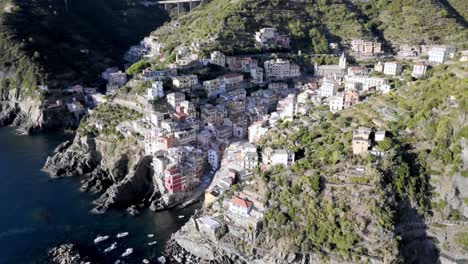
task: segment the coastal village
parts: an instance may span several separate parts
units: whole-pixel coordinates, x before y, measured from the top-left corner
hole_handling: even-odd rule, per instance
[[[468,0],[447,0],[142,0],[42,1],[2,0],[0,26],[0,138],[4,187],[2,237],[8,249],[0,255],[0,263],[85,263],[234,264],[329,264],[468,263]]]
[[[267,133],[278,130],[278,126],[315,111],[320,115],[339,112],[356,106],[370,98],[395,91],[399,83],[424,78],[431,67],[456,60],[468,61],[468,51],[458,52],[450,46],[400,46],[397,54],[387,54],[379,41],[357,39],[342,43],[330,43],[337,64],[306,67],[296,60],[301,54],[265,52],[272,48],[289,49],[290,38],[273,28],[260,28],[252,37],[259,50],[265,50],[264,54],[228,55],[221,50],[212,51],[205,57],[201,51],[204,43],[176,47],[175,61],[158,70],[148,66],[131,77],[117,68],[110,68],[102,73],[102,79],[107,80],[106,94],[99,94],[95,88],[85,88],[78,85],[65,89],[71,96],[67,102],[58,101],[48,107],[65,106],[68,111],[80,117],[93,112],[92,108],[104,103],[119,105],[142,113],[143,117],[139,120],[122,122],[115,129],[124,136],[137,136],[146,156],[152,156],[153,180],[161,193],[163,202],[157,209],[188,202],[204,195],[204,211],[193,219],[198,231],[215,241],[228,232],[244,241],[253,241],[262,227],[262,219],[269,205],[265,196],[265,189],[255,176],[264,171],[290,167],[295,163],[297,154],[293,149],[275,148],[265,145],[262,139]],[[386,155],[384,145],[390,144],[385,131],[377,122],[374,127],[359,127],[353,131],[349,153],[358,156],[372,156],[378,159]],[[165,45],[151,36],[129,50],[124,58],[133,64],[144,58],[160,58]],[[388,119],[397,118],[398,113],[393,109],[383,107],[378,111]],[[347,170],[356,175],[363,175],[365,168],[357,166]],[[106,123],[96,119],[94,126],[99,131],[106,128]],[[130,100],[125,94],[130,90],[139,88],[139,92]],[[364,64],[350,64],[350,58],[362,60]],[[285,134],[291,134],[295,127],[284,129]],[[299,119],[304,124],[312,122],[309,118]]]

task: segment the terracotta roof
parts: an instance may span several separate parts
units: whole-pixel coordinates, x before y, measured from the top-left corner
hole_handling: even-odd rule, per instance
[[[231,203],[238,206],[245,208],[249,208],[253,206],[253,203],[250,201],[246,199],[242,199],[238,197],[235,197],[231,199],[230,202]]]
[[[244,76],[242,74],[234,73],[229,73],[227,74],[226,74],[222,77],[227,78],[235,78],[240,76]]]

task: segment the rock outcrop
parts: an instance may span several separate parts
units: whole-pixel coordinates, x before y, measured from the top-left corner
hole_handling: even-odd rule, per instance
[[[98,168],[102,158],[99,152],[97,151],[94,139],[87,136],[83,137],[76,136],[73,143],[68,141],[60,145],[56,148],[51,156],[47,158],[45,165],[43,169],[45,172],[49,173],[51,177],[76,176],[87,174],[92,172]]]
[[[84,264],[89,262],[88,257],[84,256],[81,255],[74,244],[65,244],[53,248],[48,251],[48,255],[49,257],[50,263],[61,264]]]
[[[101,194],[99,198],[94,201],[95,207],[93,211],[100,214],[109,208],[125,208],[137,204],[149,204],[155,199],[159,198],[159,190],[154,184],[152,179],[151,156],[141,156],[138,152],[133,155],[126,153],[114,153],[111,155],[105,152],[106,147],[114,143],[102,141],[88,135],[84,136],[78,134],[73,141],[65,142],[58,146],[47,160],[43,168],[52,178],[67,177],[73,176],[82,178],[81,183],[81,190],[97,194]]]
[[[122,180],[117,182],[108,188],[102,196],[95,202],[98,208],[108,208],[113,206],[126,207],[130,206],[136,201],[142,201],[152,193],[154,188],[152,184],[152,173],[150,165],[152,160],[152,156],[147,156],[142,158],[136,166],[134,170],[127,174]]]

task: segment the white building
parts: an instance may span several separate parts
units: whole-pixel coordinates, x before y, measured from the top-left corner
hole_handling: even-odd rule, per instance
[[[264,65],[265,70],[265,74],[267,78],[279,79],[290,78],[299,77],[300,75],[300,68],[297,64],[291,63],[287,60],[279,59],[275,59],[277,60],[270,60],[265,62]]]
[[[263,163],[268,166],[281,165],[288,167],[292,165],[294,163],[295,159],[295,153],[291,151],[283,149],[273,149],[269,147],[268,147],[263,150],[262,155]]]
[[[421,63],[417,63],[413,66],[413,70],[411,76],[415,78],[420,78],[425,76],[427,70],[427,66],[425,64],[420,62]]]
[[[391,62],[385,62],[384,67],[384,71],[382,72],[386,75],[394,75],[392,76],[400,75],[402,71],[402,65],[399,63],[395,61]]]
[[[185,101],[185,96],[184,94],[179,92],[174,92],[176,93],[171,93],[167,95],[167,103],[173,107],[174,109],[178,106],[184,101]]]
[[[344,109],[344,95],[343,93],[339,93],[329,98],[329,107],[330,111],[334,113],[340,111]]]
[[[376,131],[375,134],[374,139],[377,143],[378,142],[385,140],[386,132],[387,131]]]
[[[369,88],[373,87],[377,87],[377,88],[382,85],[387,84],[387,80],[385,78],[375,77],[364,76],[358,75],[354,75],[356,76],[345,76],[345,83],[354,83],[357,85],[357,89],[365,91],[369,90]]]
[[[439,63],[443,63],[450,58],[453,58],[455,54],[456,50],[456,49],[452,47],[443,46],[440,46],[436,47],[432,47],[430,51],[428,53],[430,62]]]
[[[320,96],[325,97],[330,97],[336,94],[338,90],[338,85],[336,82],[326,79],[325,78],[319,90],[319,92]]]
[[[147,92],[147,96],[149,100],[155,100],[164,97],[163,84],[163,82],[161,81],[155,81],[157,82],[153,82],[151,87],[148,88]]]
[[[226,63],[226,57],[222,52],[218,51],[214,51],[210,53],[210,63],[224,67],[225,67]]]

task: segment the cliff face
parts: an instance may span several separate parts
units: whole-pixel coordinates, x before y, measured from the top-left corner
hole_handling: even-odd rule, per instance
[[[123,135],[114,128],[123,122],[134,121],[142,116],[135,111],[122,107],[105,104],[95,109],[92,115],[83,120],[73,141],[64,143],[58,147],[47,160],[43,169],[53,177],[80,177],[82,181],[81,191],[101,194],[99,198],[95,200],[95,212],[102,212],[111,207],[125,208],[137,204],[143,204],[148,205],[160,198],[159,190],[153,181],[153,173],[151,165],[152,157],[143,155],[143,148],[136,135]],[[106,123],[106,127],[100,131],[94,128],[96,120]]]
[[[151,157],[144,157],[140,155],[139,150],[128,146],[128,149],[122,153],[117,152],[110,155],[104,150],[114,143],[104,141],[88,135],[85,136],[77,135],[73,142],[66,142],[59,146],[47,160],[43,169],[53,177],[66,177],[73,176],[82,178],[82,191],[91,192],[101,194],[99,198],[95,200],[95,212],[102,212],[111,207],[125,208],[132,205],[143,202],[153,193],[154,189],[151,179],[152,173],[150,165]]]

